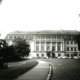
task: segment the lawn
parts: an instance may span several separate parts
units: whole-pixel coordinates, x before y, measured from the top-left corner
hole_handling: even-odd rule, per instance
[[[39,63],[37,61],[32,59],[33,60],[27,60],[18,62],[14,62],[8,63],[8,68],[6,69],[0,69],[0,80],[11,80],[15,79],[19,76],[31,69],[37,65]]]

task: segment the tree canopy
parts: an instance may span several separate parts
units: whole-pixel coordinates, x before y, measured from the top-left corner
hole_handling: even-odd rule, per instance
[[[15,51],[16,56],[23,57],[27,55],[28,56],[30,52],[30,45],[29,45],[27,41],[26,43],[26,40],[21,38],[17,38],[13,40],[13,44]]]

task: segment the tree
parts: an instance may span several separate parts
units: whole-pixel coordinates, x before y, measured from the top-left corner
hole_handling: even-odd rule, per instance
[[[19,57],[23,57],[27,55],[28,56],[30,52],[30,45],[29,45],[27,41],[26,43],[26,40],[21,38],[17,38],[13,40],[13,44],[15,52],[15,55]]]
[[[2,69],[5,65],[7,57],[8,56],[6,50],[7,52],[7,49],[8,45],[4,39],[1,39],[0,42],[0,66]]]
[[[78,49],[80,52],[80,32],[79,34],[75,36],[75,40],[77,44],[78,42]]]

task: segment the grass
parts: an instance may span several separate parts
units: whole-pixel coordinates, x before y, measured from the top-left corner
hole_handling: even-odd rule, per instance
[[[25,60],[27,61],[14,62],[8,64],[8,68],[6,69],[0,69],[0,80],[11,80],[15,79],[20,75],[21,75],[26,72],[28,71],[37,65],[39,63],[35,60]]]

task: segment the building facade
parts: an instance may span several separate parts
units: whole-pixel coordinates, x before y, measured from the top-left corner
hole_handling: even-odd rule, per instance
[[[56,57],[63,56],[61,57],[65,56],[69,57],[80,56],[80,53],[78,49],[78,46],[75,40],[75,36],[80,33],[79,31],[71,30],[51,30],[53,31],[49,30],[51,31],[37,31],[27,32],[21,31],[17,31],[7,34],[7,36],[5,38],[7,42],[7,43],[11,45],[13,43],[12,40],[18,37],[26,39],[26,41],[28,41],[31,47],[31,55],[37,55],[38,57],[42,57],[46,56],[51,57]]]

